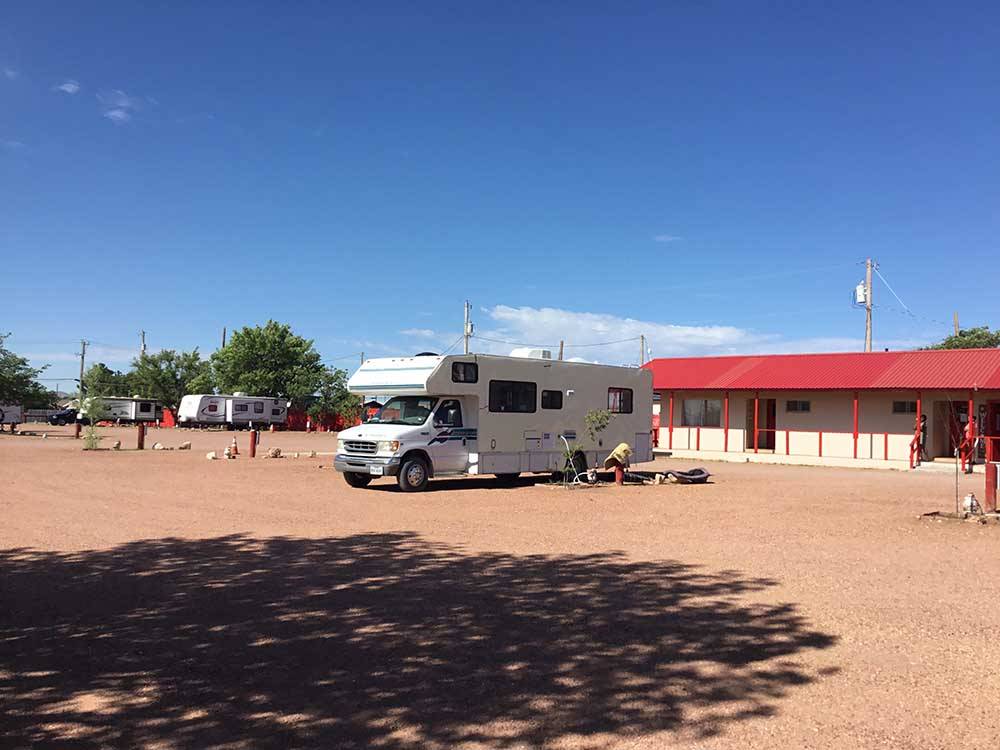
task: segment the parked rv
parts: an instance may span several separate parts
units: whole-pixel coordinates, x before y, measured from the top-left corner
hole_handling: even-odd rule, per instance
[[[532,358],[472,354],[373,359],[366,361],[348,381],[348,391],[359,394],[383,394],[390,396],[372,419],[340,433],[334,465],[352,487],[363,487],[378,476],[394,476],[403,491],[424,490],[429,479],[436,476],[493,474],[504,480],[526,473],[561,472],[566,463],[565,444],[569,443],[585,457],[589,466],[599,465],[621,441],[632,446],[634,462],[651,461],[650,418],[652,407],[652,380],[647,370]],[[593,442],[584,427],[587,413],[601,408],[613,412],[609,425]]]
[[[245,428],[251,426],[283,425],[287,422],[289,402],[284,399],[262,396],[250,396],[240,393],[230,395],[196,394],[183,396],[178,411],[178,423],[184,426],[201,426],[226,425],[236,428]]]
[[[0,429],[2,429],[2,425],[10,425],[11,432],[15,430],[18,424],[23,423],[23,411],[21,405],[4,404],[0,404]]]
[[[156,400],[136,397],[93,397],[84,399],[84,407],[75,415],[78,421],[84,422],[88,420],[99,421],[110,421],[134,423],[141,422],[152,422],[159,418],[159,406]]]

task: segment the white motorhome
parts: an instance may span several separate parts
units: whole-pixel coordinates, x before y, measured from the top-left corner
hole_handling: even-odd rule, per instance
[[[77,416],[78,420],[89,419],[96,421],[141,422],[155,421],[158,417],[158,404],[156,400],[137,397],[93,397],[84,399],[84,406]]]
[[[396,476],[401,490],[422,490],[434,476],[491,474],[508,479],[524,472],[544,473],[561,471],[565,466],[565,441],[584,455],[589,466],[599,465],[619,442],[631,445],[635,463],[651,460],[652,374],[648,370],[533,358],[473,354],[374,359],[366,361],[347,383],[350,393],[377,393],[391,396],[372,420],[340,432],[334,466],[352,487],[365,487],[375,476]],[[595,442],[590,439],[584,420],[588,412],[605,409],[613,413],[610,422]]]
[[[178,411],[178,422],[184,426],[193,426],[230,425],[237,428],[256,426],[280,425],[287,423],[289,402],[283,399],[261,396],[250,396],[240,393],[229,395],[196,394],[183,396]]]

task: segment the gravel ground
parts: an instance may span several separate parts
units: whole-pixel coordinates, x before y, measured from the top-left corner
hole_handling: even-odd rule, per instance
[[[705,463],[715,475],[710,486],[602,487],[569,491],[528,480],[503,488],[487,478],[437,481],[426,494],[402,494],[386,479],[365,490],[350,490],[325,458],[206,462],[205,450],[222,450],[232,434],[152,430],[146,444],[194,441],[192,452],[84,452],[65,429],[42,428],[50,438],[0,435],[0,747],[284,748],[762,748],[789,747],[995,748],[1000,746],[1000,646],[999,526],[920,520],[920,513],[954,507],[954,478],[940,474]],[[335,435],[265,434],[263,445],[290,451],[333,451]],[[105,441],[134,445],[134,431],[105,429]],[[982,492],[983,477],[962,478],[961,492]],[[657,461],[657,467],[692,468],[688,462]]]

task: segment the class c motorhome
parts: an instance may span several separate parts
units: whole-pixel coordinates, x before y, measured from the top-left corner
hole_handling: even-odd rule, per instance
[[[178,410],[178,423],[183,426],[198,426],[229,425],[239,429],[253,425],[267,426],[272,424],[281,425],[286,423],[288,414],[288,400],[262,396],[250,396],[240,393],[229,395],[200,394],[184,395]]]
[[[634,462],[651,461],[652,380],[648,370],[536,358],[472,354],[370,359],[348,381],[348,391],[359,394],[383,394],[389,398],[370,421],[340,432],[335,467],[353,487],[365,487],[375,476],[396,476],[401,490],[422,490],[432,476],[492,474],[504,479],[524,473],[559,472],[566,466],[565,443],[585,455],[589,466],[597,466],[622,441],[632,446]],[[589,411],[608,409],[612,414],[609,426],[592,442],[584,420]]]

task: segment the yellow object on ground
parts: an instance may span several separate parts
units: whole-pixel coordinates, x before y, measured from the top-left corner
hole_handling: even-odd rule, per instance
[[[632,450],[627,443],[622,442],[617,446],[605,460],[604,465],[604,469],[610,469],[616,464],[623,467],[628,465],[628,457],[632,454]]]

